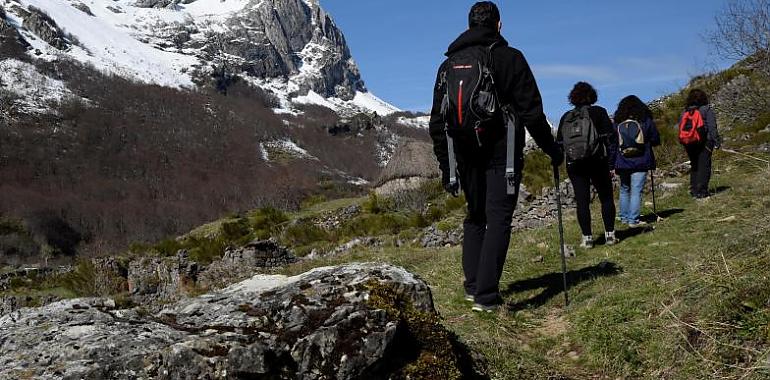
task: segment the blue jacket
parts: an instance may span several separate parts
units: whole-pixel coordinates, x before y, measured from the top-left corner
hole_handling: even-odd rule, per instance
[[[643,155],[636,157],[629,158],[624,156],[619,152],[615,154],[615,169],[622,171],[631,171],[636,172],[647,171],[656,169],[656,162],[653,150],[653,146],[658,146],[661,142],[659,133],[654,121],[652,119],[648,119],[642,124],[642,128],[645,139],[645,151]],[[618,123],[613,126],[617,135],[618,133]]]

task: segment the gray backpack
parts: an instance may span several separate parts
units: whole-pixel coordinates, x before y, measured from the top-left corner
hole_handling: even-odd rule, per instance
[[[580,107],[568,112],[561,127],[561,133],[565,151],[567,158],[571,161],[576,161],[592,157],[598,152],[601,145],[599,135],[589,115],[589,106]]]

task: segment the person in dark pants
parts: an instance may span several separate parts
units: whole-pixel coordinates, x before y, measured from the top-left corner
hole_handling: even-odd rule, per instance
[[[620,177],[619,214],[621,222],[626,224],[630,227],[636,227],[646,224],[639,219],[641,211],[643,189],[646,182],[647,172],[656,169],[656,162],[653,147],[661,144],[660,135],[654,122],[651,110],[636,96],[632,95],[626,97],[621,100],[615,113],[615,129],[618,136],[620,136],[620,129],[628,125],[639,126],[645,143],[638,151],[629,149],[628,153],[623,153],[623,142],[620,147],[615,162],[616,174]],[[634,141],[627,141],[629,147],[634,147]]]
[[[484,129],[478,136],[480,145],[457,139],[453,141],[461,187],[467,199],[467,215],[464,224],[463,260],[466,300],[474,302],[473,310],[487,312],[495,311],[503,301],[499,291],[499,284],[510,241],[512,217],[517,201],[517,194],[508,194],[506,174],[506,160],[508,156],[505,123],[501,120],[492,122],[499,125]],[[469,17],[469,29],[463,33],[450,45],[447,53],[448,57],[467,48],[482,46],[491,47],[491,56],[494,62],[493,76],[500,104],[512,106],[518,116],[514,151],[516,173],[521,173],[523,168],[523,152],[525,141],[524,126],[538,145],[550,155],[554,164],[559,165],[563,159],[560,149],[555,143],[543,109],[541,96],[529,65],[521,52],[508,46],[507,41],[500,35],[501,26],[499,10],[493,2],[478,2],[472,7]],[[458,190],[450,182],[450,168],[445,119],[442,113],[442,104],[444,97],[441,78],[447,69],[447,60],[438,69],[429,129],[435,152],[442,174],[442,181],[446,190],[456,196]],[[521,179],[519,174],[514,182],[517,190]]]
[[[575,192],[577,207],[577,217],[582,233],[581,248],[593,248],[594,244],[591,222],[590,204],[591,200],[591,184],[596,190],[601,203],[601,209],[605,230],[605,240],[607,245],[612,245],[618,242],[615,233],[615,210],[612,180],[612,174],[615,163],[614,159],[617,149],[617,137],[613,130],[613,125],[605,108],[595,105],[598,99],[597,91],[589,84],[584,82],[578,82],[569,95],[569,100],[575,109],[566,113],[560,121],[557,139],[561,142],[565,142],[563,128],[568,117],[586,108],[599,142],[593,152],[587,153],[585,158],[577,159],[567,158],[567,172]]]
[[[716,115],[713,109],[710,105],[708,95],[703,91],[699,89],[694,89],[689,92],[686,103],[687,108],[685,112],[690,112],[695,110],[699,110],[703,123],[703,128],[700,129],[701,139],[700,143],[685,145],[685,149],[690,160],[691,165],[690,182],[690,193],[696,199],[706,199],[710,196],[709,189],[709,185],[712,169],[712,159],[713,151],[721,147],[721,138],[718,131]]]

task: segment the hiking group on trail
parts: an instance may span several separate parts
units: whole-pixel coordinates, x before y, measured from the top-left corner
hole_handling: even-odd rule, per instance
[[[467,29],[448,48],[445,60],[438,69],[429,124],[429,131],[441,172],[444,190],[457,197],[461,190],[465,195],[468,210],[463,226],[462,262],[466,300],[473,303],[472,311],[495,312],[503,303],[499,285],[511,237],[513,213],[517,204],[524,163],[525,127],[536,143],[550,158],[558,187],[559,168],[566,158],[566,170],[575,192],[578,223],[582,233],[581,248],[592,248],[595,243],[591,226],[590,206],[593,186],[600,200],[605,244],[613,245],[619,242],[615,234],[616,219],[632,228],[645,224],[640,218],[643,194],[648,172],[657,169],[653,148],[662,142],[650,109],[637,96],[631,95],[621,100],[612,119],[605,109],[597,105],[598,93],[588,82],[578,82],[569,94],[569,102],[575,107],[561,118],[555,138],[543,110],[542,98],[533,74],[522,52],[509,46],[501,34],[502,26],[499,9],[492,1],[475,3],[470,10]],[[715,115],[703,90],[692,90],[679,125],[679,138],[692,162],[690,194],[697,199],[708,197],[712,153],[720,144]],[[620,182],[619,213],[615,206],[613,176],[618,176]]]

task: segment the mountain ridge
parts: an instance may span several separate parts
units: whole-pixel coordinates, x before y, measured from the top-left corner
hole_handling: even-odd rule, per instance
[[[37,0],[3,0],[0,4],[6,10],[4,18],[28,44],[35,59],[50,61],[69,59],[94,66],[98,70],[151,84],[192,89],[211,84],[224,91],[237,77],[270,92],[280,100],[279,112],[297,112],[294,102],[318,104],[348,114],[364,111],[388,114],[399,110],[368,92],[346,43],[344,35],[318,1],[290,0],[190,0],[183,1],[85,0],[68,0],[60,2]]]

